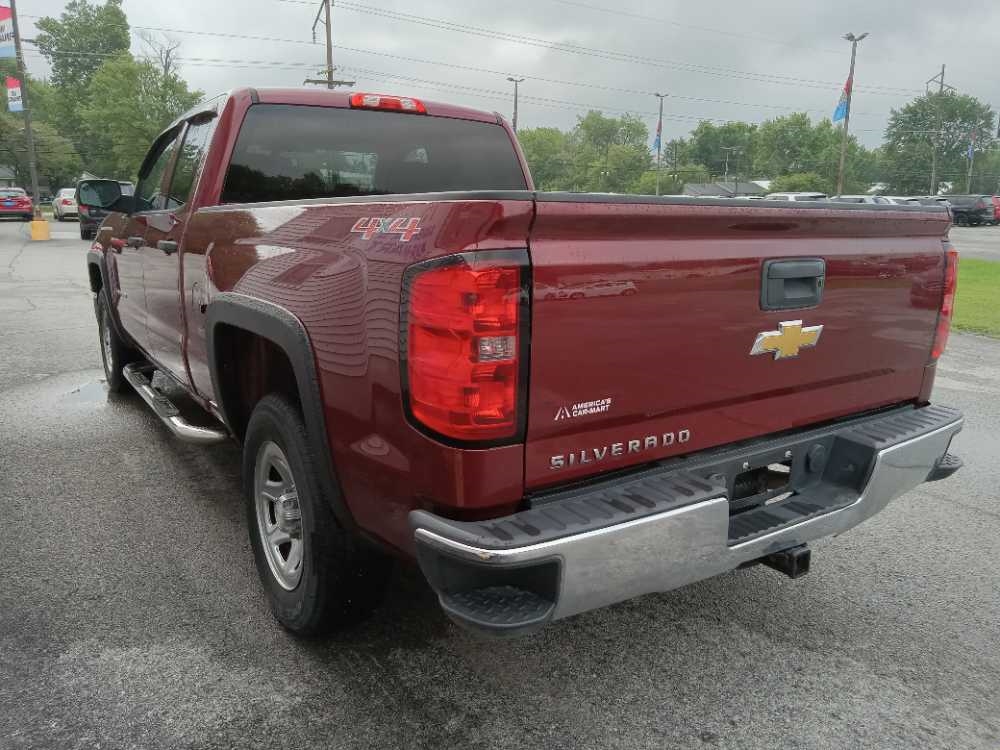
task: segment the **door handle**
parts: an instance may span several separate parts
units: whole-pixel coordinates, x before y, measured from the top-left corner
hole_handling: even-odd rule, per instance
[[[178,243],[174,241],[161,240],[157,242],[157,248],[164,252],[167,256],[177,252],[178,247]]]
[[[126,241],[127,246],[133,248],[141,248],[144,243],[144,238],[137,236],[130,236]]]
[[[821,303],[825,284],[825,261],[820,258],[803,258],[805,259],[769,260],[764,262],[761,286],[760,304],[762,310],[780,310],[805,308],[817,306]]]

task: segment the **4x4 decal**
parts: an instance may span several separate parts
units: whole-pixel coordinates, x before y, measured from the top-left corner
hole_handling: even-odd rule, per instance
[[[408,242],[421,231],[420,217],[403,217],[399,218],[383,217],[364,217],[357,220],[350,231],[362,234],[362,239],[369,240],[378,234],[398,234],[400,242]]]

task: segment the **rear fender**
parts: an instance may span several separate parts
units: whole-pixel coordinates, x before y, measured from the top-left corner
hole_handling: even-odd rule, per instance
[[[301,321],[289,311],[275,304],[236,293],[225,292],[217,295],[207,307],[205,324],[208,361],[214,391],[223,420],[234,436],[240,434],[237,423],[235,401],[238,397],[234,387],[224,375],[223,348],[220,344],[220,330],[227,326],[258,336],[272,343],[284,353],[292,367],[308,438],[318,465],[320,486],[337,519],[344,528],[355,530],[356,524],[346,505],[336,472],[329,443],[323,401],[311,342]]]

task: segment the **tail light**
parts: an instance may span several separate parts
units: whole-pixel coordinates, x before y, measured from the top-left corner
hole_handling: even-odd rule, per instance
[[[351,108],[358,108],[404,112],[419,114],[426,114],[426,109],[422,101],[414,98],[365,93],[354,93],[350,99]]]
[[[407,415],[416,427],[444,442],[483,446],[515,442],[523,438],[526,415],[526,388],[528,359],[530,267],[526,250],[460,254],[416,264],[408,268],[404,278],[401,317],[401,371]]]
[[[64,205],[71,205],[72,203],[73,202],[69,199],[65,198],[61,200],[61,204]]]
[[[89,207],[84,204],[78,204],[78,211],[80,215],[85,216],[89,216]]]
[[[958,256],[958,251],[949,245],[946,250],[946,263],[943,287],[943,294],[931,356],[932,361],[938,359],[945,350],[950,330],[951,322],[953,316],[954,304],[957,286]]]

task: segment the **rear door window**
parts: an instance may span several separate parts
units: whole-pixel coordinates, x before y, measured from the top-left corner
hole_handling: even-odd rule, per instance
[[[248,111],[231,160],[222,197],[224,203],[260,202],[317,198],[476,190],[526,190],[526,180],[510,138],[502,127],[494,123],[376,111],[287,105],[255,105]]]

